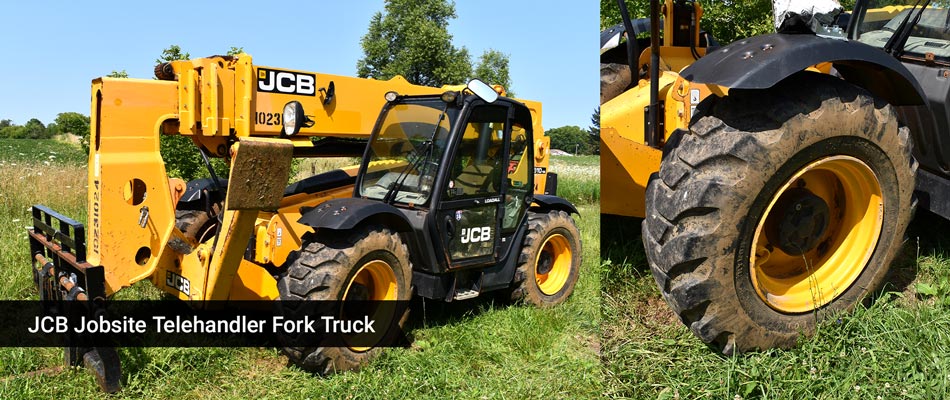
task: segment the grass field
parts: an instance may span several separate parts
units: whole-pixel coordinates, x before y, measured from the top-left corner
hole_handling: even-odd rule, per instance
[[[553,156],[550,163],[550,171],[558,174],[558,195],[578,204],[599,204],[600,196],[600,181],[599,177],[600,165],[600,156]]]
[[[488,297],[448,304],[414,301],[409,323],[414,341],[410,349],[390,349],[363,370],[317,378],[287,365],[287,359],[275,348],[120,348],[124,374],[122,391],[115,398],[295,398],[343,398],[364,399],[387,398],[592,398],[604,393],[600,354],[599,208],[592,200],[580,206],[581,216],[576,219],[583,235],[584,261],[574,295],[562,306],[546,309],[509,305]],[[48,141],[20,141],[0,140],[0,266],[6,274],[0,286],[1,299],[28,299],[36,297],[30,277],[28,247],[24,228],[30,223],[27,207],[41,202],[80,221],[85,221],[85,168],[80,150]],[[0,398],[93,398],[101,396],[90,374],[81,369],[61,369],[62,350],[51,348],[1,348],[0,353]],[[585,164],[561,172],[561,188],[572,187],[567,182],[597,179],[596,159],[576,158]],[[142,282],[120,293],[124,298],[153,297],[158,292]],[[558,167],[576,165],[569,160],[558,160]]]
[[[895,266],[881,295],[867,307],[860,307],[856,312],[827,319],[812,338],[802,340],[797,348],[790,350],[773,350],[729,357],[720,356],[692,335],[667,306],[661,297],[647,266],[639,235],[640,221],[605,219],[602,228],[604,259],[602,279],[603,288],[602,341],[605,370],[605,393],[611,397],[626,398],[737,399],[741,398],[818,399],[937,399],[950,397],[950,249],[946,234],[950,225],[938,217],[920,213],[911,227],[905,252]]]

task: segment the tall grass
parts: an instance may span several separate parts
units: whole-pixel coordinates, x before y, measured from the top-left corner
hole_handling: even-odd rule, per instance
[[[4,283],[0,285],[0,299],[25,299],[33,297],[29,250],[26,227],[32,226],[32,217],[29,210],[33,204],[44,204],[80,221],[84,221],[86,212],[86,168],[77,162],[82,156],[82,152],[76,146],[48,140],[0,140],[0,213],[0,266],[4,272]]]
[[[550,171],[558,174],[558,183],[557,194],[575,204],[599,204],[600,196],[600,168],[598,156],[555,156],[551,158]]]
[[[603,226],[605,264],[602,273],[603,291],[603,336],[606,394],[610,397],[637,398],[711,398],[728,399],[749,398],[892,399],[899,398],[950,398],[950,284],[947,280],[950,263],[946,235],[950,224],[920,212],[910,231],[911,239],[902,258],[896,262],[881,294],[866,306],[859,306],[853,313],[831,316],[821,323],[813,337],[802,339],[797,347],[789,350],[772,350],[724,357],[695,338],[662,300],[645,260],[636,221],[605,220]],[[920,287],[928,287],[927,294],[919,292]]]

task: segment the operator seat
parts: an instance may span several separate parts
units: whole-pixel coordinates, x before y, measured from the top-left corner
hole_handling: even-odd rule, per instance
[[[461,172],[454,180],[456,188],[461,189],[463,195],[482,194],[497,192],[499,188],[498,181],[500,175],[497,163],[487,159],[486,162],[479,163],[473,162],[463,168]]]

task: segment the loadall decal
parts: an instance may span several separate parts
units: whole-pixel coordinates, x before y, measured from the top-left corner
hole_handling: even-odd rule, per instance
[[[300,95],[315,96],[316,78],[315,74],[302,73],[262,68],[258,68],[258,75],[257,86],[259,91],[275,93],[294,94]]]

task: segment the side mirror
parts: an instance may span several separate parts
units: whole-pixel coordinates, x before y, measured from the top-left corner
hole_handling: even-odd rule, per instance
[[[492,103],[496,101],[499,95],[491,86],[478,79],[472,79],[465,87],[481,99],[488,103]]]

